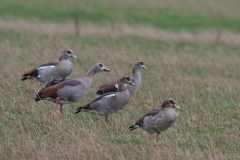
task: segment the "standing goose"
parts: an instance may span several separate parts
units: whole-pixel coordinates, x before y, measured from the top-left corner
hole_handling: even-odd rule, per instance
[[[72,50],[63,50],[61,54],[57,63],[57,61],[45,63],[40,66],[37,68],[32,69],[31,71],[23,75],[23,78],[20,80],[25,81],[23,80],[34,78],[41,83],[45,83],[50,82],[51,79],[64,79],[70,75],[72,71],[73,67],[72,63],[67,59],[71,57],[73,58],[77,58],[74,54]]]
[[[128,102],[130,97],[130,94],[126,86],[129,84],[134,86],[135,84],[131,81],[129,77],[124,76],[124,77],[121,78],[118,84],[119,86],[119,92],[112,92],[106,93],[100,96],[94,100],[76,109],[77,111],[74,113],[76,114],[82,111],[85,111],[93,113],[98,115],[98,123],[100,123],[100,117],[103,115],[105,115],[105,120],[107,124],[108,122],[108,115],[116,112],[123,108]]]
[[[49,99],[56,103],[56,109],[55,113],[58,113],[59,107],[58,103],[59,105],[60,103],[60,111],[63,117],[63,107],[62,109],[63,104],[68,104],[76,102],[83,98],[89,89],[92,82],[92,76],[97,73],[105,71],[109,72],[110,70],[100,63],[96,63],[98,64],[93,65],[91,69],[88,72],[86,76],[80,79],[69,79],[66,81],[59,83],[54,86],[46,88],[42,88],[38,93],[35,98],[34,98],[36,102],[41,100],[44,99]]]
[[[129,89],[130,96],[133,96],[137,91],[140,88],[141,84],[141,75],[139,71],[140,68],[147,69],[147,66],[146,68],[144,64],[145,63],[137,61],[139,62],[136,62],[133,66],[132,70],[133,76],[132,74],[131,80],[135,85],[136,86],[128,85],[127,86],[128,91]],[[116,92],[120,89],[117,88],[119,87],[118,84],[120,80],[120,78],[112,82],[106,84],[99,87],[99,89],[96,94],[101,95],[108,92]]]
[[[148,112],[137,120],[135,123],[135,125],[129,127],[130,130],[133,130],[139,127],[141,127],[141,128],[149,133],[149,145],[151,145],[151,138],[152,138],[151,134],[156,133],[157,133],[157,145],[159,142],[159,134],[163,131],[167,129],[175,122],[177,118],[177,114],[173,108],[180,109],[176,104],[174,100],[170,99],[165,99],[162,104],[161,108],[155,108]]]

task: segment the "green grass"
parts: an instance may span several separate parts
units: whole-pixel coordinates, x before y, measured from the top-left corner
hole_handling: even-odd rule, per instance
[[[240,19],[234,16],[230,16],[222,13],[218,14],[205,14],[191,9],[191,5],[188,9],[181,7],[188,4],[188,3],[181,2],[178,10],[170,5],[166,8],[161,7],[161,3],[154,2],[156,3],[156,7],[150,6],[147,3],[145,8],[138,2],[128,5],[128,2],[118,4],[117,2],[106,1],[106,2],[102,4],[97,1],[88,2],[82,1],[71,1],[67,3],[56,1],[6,1],[4,0],[0,2],[0,16],[8,20],[9,16],[13,18],[32,19],[36,18],[45,21],[54,21],[63,23],[70,20],[73,20],[75,16],[78,16],[81,22],[90,22],[102,24],[115,22],[119,23],[124,22],[133,25],[150,25],[167,30],[179,31],[184,30],[195,32],[201,30],[211,29],[212,30],[231,30],[235,32],[240,32]],[[215,8],[224,6],[225,4],[219,5],[216,4]],[[231,2],[231,7],[238,4]],[[230,10],[232,8],[226,8]],[[208,7],[207,5],[203,7]]]
[[[231,33],[240,31],[239,2],[234,0],[220,0],[216,2],[205,0],[160,1],[156,0],[144,1],[135,0],[127,1],[94,0],[88,1],[81,0],[61,1],[49,1],[45,0],[37,1],[27,0],[23,1],[15,0],[10,1],[2,0],[0,4],[0,13],[2,30],[0,30],[0,70],[0,159],[240,159],[239,131],[240,121],[240,82],[239,66],[240,54],[238,33],[232,35],[225,31],[229,29]],[[92,85],[85,97],[75,104],[64,105],[65,113],[65,118],[58,117],[53,118],[52,113],[55,109],[55,104],[48,101],[41,101],[37,103],[32,99],[40,87],[35,80],[20,81],[22,74],[43,63],[57,60],[60,52],[65,49],[72,49],[79,59],[70,59],[75,67],[70,77],[75,79],[83,77],[92,65],[99,62],[110,68],[111,73],[101,73],[94,76]],[[131,75],[131,70],[133,63],[139,60],[143,61],[149,70],[140,70],[142,77],[142,84],[139,90],[130,100],[128,105],[135,110],[124,109],[109,117],[109,126],[105,125],[103,117],[97,125],[97,116],[87,113],[73,114],[76,108],[96,98],[95,92],[99,86],[125,75]],[[177,111],[178,118],[175,124],[161,135],[159,148],[156,144],[154,135],[152,148],[148,146],[148,134],[140,129],[131,132],[127,129],[137,119],[151,109],[160,106],[165,98],[173,98],[182,109]],[[75,36],[73,31],[66,32],[64,28],[71,29],[68,25],[77,13],[81,23],[81,36]],[[116,34],[110,28],[112,22],[124,26],[116,26]],[[217,42],[215,33],[220,30],[225,30],[221,33],[219,42]],[[194,40],[187,37],[195,34],[189,32],[197,32]],[[124,34],[128,27],[135,31]],[[87,30],[88,22],[92,22],[89,28],[94,32]],[[181,35],[181,30],[185,30],[188,34]],[[155,37],[151,35],[155,33],[160,35]],[[145,25],[141,28],[135,27],[139,25]],[[104,33],[103,28],[109,32]],[[163,31],[155,28],[165,29]],[[199,32],[203,30],[207,32]]]
[[[235,46],[191,43],[187,42],[168,42],[157,40],[153,40],[135,36],[121,36],[114,38],[107,36],[77,36],[36,34],[32,32],[1,31],[0,36],[2,52],[0,62],[1,72],[0,113],[0,158],[5,159],[15,159],[19,157],[26,159],[76,159],[80,158],[99,159],[173,159],[177,157],[181,159],[239,159],[239,127],[240,123],[239,115],[240,79],[238,66],[240,58],[239,54],[240,46]],[[47,101],[43,101],[36,103],[33,99],[39,87],[35,81],[20,82],[22,73],[47,61],[56,60],[61,50],[67,48],[71,48],[79,58],[71,60],[75,66],[70,78],[81,78],[94,63],[101,62],[111,69],[111,73],[102,73],[95,76],[90,90],[84,98],[77,103],[63,106],[66,112],[65,118],[52,118],[51,113],[55,108],[55,104]],[[72,114],[77,107],[95,98],[97,87],[102,84],[124,75],[131,75],[131,67],[136,60],[143,60],[149,70],[141,70],[142,78],[142,85],[139,91],[130,100],[129,104],[135,111],[124,109],[109,117],[110,125],[106,127],[102,117],[101,124],[96,124],[97,116],[86,113]],[[178,113],[178,120],[170,129],[162,133],[159,149],[156,145],[154,137],[152,148],[148,146],[147,133],[141,129],[131,132],[127,129],[137,118],[153,108],[158,107],[165,98],[173,98],[182,109]]]

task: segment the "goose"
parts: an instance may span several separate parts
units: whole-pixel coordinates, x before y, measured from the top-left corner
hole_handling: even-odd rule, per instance
[[[84,96],[88,91],[91,85],[92,81],[92,77],[97,73],[102,72],[104,71],[109,72],[110,70],[100,63],[96,63],[98,64],[93,65],[91,69],[90,69],[85,77],[78,79],[69,79],[66,81],[64,81],[55,85],[51,87],[45,88],[40,89],[40,90],[34,99],[35,99],[36,102],[41,100],[44,99],[52,100],[56,105],[56,109],[54,113],[58,114],[59,106],[58,104],[60,104],[60,112],[63,118],[64,113],[63,112],[63,104],[68,104],[76,102],[83,98]]]
[[[77,58],[72,50],[67,49],[67,50],[62,51],[60,56],[59,57],[59,61],[56,61],[45,63],[36,68],[32,69],[31,71],[22,75],[23,76],[21,80],[24,81],[28,79],[32,79],[33,78],[40,82],[40,84],[42,83],[46,84],[44,83],[50,82],[51,79],[64,79],[70,75],[72,71],[73,67],[72,63],[67,59],[70,58]]]
[[[156,133],[157,133],[157,144],[159,144],[159,134],[163,131],[167,129],[172,126],[172,125],[177,119],[177,113],[176,113],[174,108],[179,109],[180,109],[176,104],[176,102],[172,99],[165,99],[163,102],[161,107],[159,108],[155,108],[148,112],[137,120],[134,125],[130,126],[129,128],[131,131],[140,127],[141,128],[149,133],[149,145],[151,145],[151,138],[152,138],[151,134]]]
[[[113,113],[115,113],[121,109],[128,103],[130,96],[130,94],[126,86],[129,84],[134,86],[135,84],[131,81],[129,77],[124,76],[124,77],[121,78],[118,84],[119,86],[119,92],[112,92],[106,93],[100,96],[94,100],[76,109],[77,111],[74,113],[76,114],[82,111],[84,111],[96,114],[98,115],[98,121],[96,122],[100,123],[100,117],[103,115],[105,115],[105,120],[108,125],[108,116]]]

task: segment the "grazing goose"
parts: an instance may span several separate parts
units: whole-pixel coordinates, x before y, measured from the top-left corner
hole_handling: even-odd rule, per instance
[[[175,122],[177,118],[177,114],[173,108],[180,109],[176,104],[174,100],[170,99],[167,99],[163,101],[161,108],[155,108],[148,112],[137,120],[135,123],[135,125],[129,127],[130,130],[133,130],[139,127],[141,127],[141,128],[149,133],[149,145],[151,145],[151,138],[152,138],[151,134],[156,133],[157,133],[157,143],[159,143],[159,134],[163,131],[167,129]]]
[[[143,62],[136,62],[133,66],[132,70],[133,76],[132,74],[131,80],[135,85],[136,86],[128,85],[127,86],[128,91],[129,89],[130,96],[133,96],[137,91],[140,88],[141,84],[141,75],[139,71],[140,68],[147,69],[144,64]],[[112,82],[106,84],[99,87],[99,89],[96,94],[101,95],[108,92],[117,92],[118,90],[118,85],[120,78]]]
[[[34,78],[41,83],[45,83],[50,82],[51,79],[59,79],[63,78],[64,79],[70,75],[72,71],[73,67],[72,63],[67,59],[71,57],[73,58],[77,58],[74,54],[72,50],[63,50],[61,54],[57,63],[57,61],[45,63],[40,66],[37,68],[32,69],[31,71],[23,75],[23,78],[20,80],[25,81],[23,80]]]
[[[68,104],[76,102],[83,98],[89,89],[92,82],[92,76],[97,73],[100,72],[105,71],[109,72],[110,70],[100,63],[96,63],[98,64],[93,65],[91,69],[89,71],[86,76],[80,79],[69,79],[63,82],[57,84],[51,87],[46,88],[42,88],[38,93],[34,99],[36,100],[34,101],[39,101],[43,99],[49,99],[56,103],[56,109],[55,113],[58,113],[59,103],[60,105],[60,111],[63,117],[63,107],[62,109],[63,104]]]
[[[129,77],[125,77],[125,76],[121,78],[118,84],[119,86],[119,92],[112,92],[106,93],[100,96],[94,100],[76,109],[77,111],[74,113],[76,114],[82,111],[85,111],[93,113],[98,115],[98,123],[100,123],[100,117],[103,115],[105,115],[105,120],[108,125],[108,115],[116,112],[123,108],[128,102],[130,97],[130,94],[126,86],[129,84],[134,86],[135,84],[131,81]]]

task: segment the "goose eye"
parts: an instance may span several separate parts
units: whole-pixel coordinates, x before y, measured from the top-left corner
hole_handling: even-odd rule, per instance
[[[130,79],[131,78],[127,77],[127,81],[130,81]]]
[[[144,65],[144,63],[142,62],[139,63],[142,65]]]
[[[68,54],[71,54],[71,51],[67,51]]]
[[[176,103],[172,100],[170,100],[170,103],[172,104]]]
[[[99,67],[103,67],[103,64],[99,64]]]

